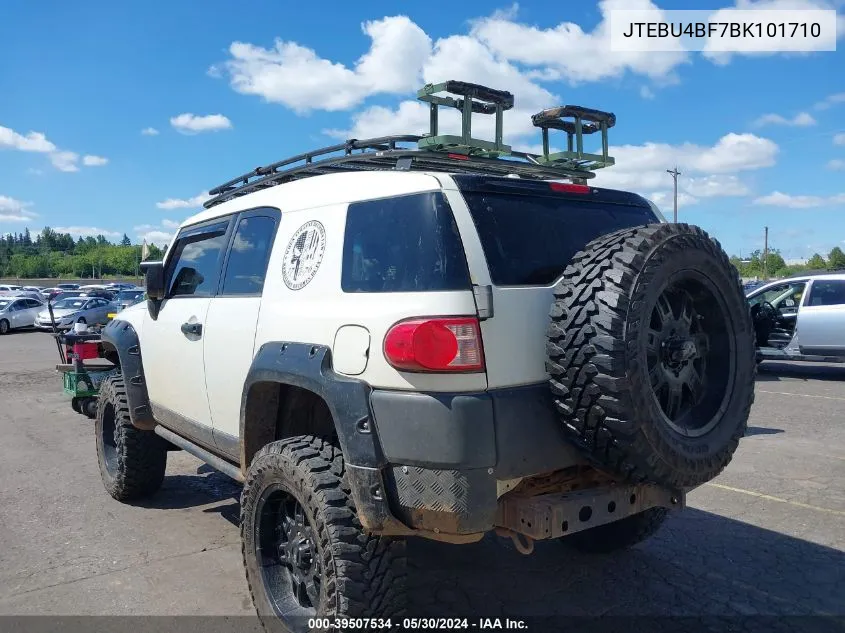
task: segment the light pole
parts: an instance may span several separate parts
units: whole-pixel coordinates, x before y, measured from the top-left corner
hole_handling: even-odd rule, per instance
[[[665,170],[673,176],[674,186],[674,196],[673,200],[674,202],[673,207],[674,211],[673,218],[673,222],[677,223],[678,197],[678,192],[677,177],[682,173],[678,171],[677,166],[675,166],[674,170]]]

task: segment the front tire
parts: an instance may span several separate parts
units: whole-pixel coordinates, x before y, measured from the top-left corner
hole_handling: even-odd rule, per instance
[[[312,436],[299,436],[270,443],[257,453],[247,474],[241,498],[241,528],[243,560],[253,604],[267,630],[308,631],[308,618],[360,617],[397,618],[405,613],[405,539],[367,535],[362,529],[345,475],[343,455],[338,447],[323,439]]]
[[[0,335],[4,335],[8,333],[10,329],[10,324],[8,320],[4,319],[3,319],[1,320],[0,321]]]
[[[95,422],[95,432],[98,460],[102,481],[108,493],[117,501],[130,501],[151,495],[161,487],[166,469],[167,443],[152,431],[139,430],[131,422],[125,386],[121,374],[108,376],[101,385],[98,398]]]
[[[607,554],[627,549],[646,540],[655,534],[663,524],[669,513],[668,509],[661,507],[655,507],[617,521],[592,528],[560,539],[564,544],[579,551],[592,554]]]

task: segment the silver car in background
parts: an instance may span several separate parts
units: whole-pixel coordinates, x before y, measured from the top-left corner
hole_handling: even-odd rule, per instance
[[[833,273],[804,274],[767,283],[752,290],[747,296],[753,316],[758,350],[758,360],[794,360],[834,362],[845,362],[845,272]]]
[[[0,296],[0,335],[8,333],[12,329],[28,327],[32,327],[35,323],[37,316],[43,309],[45,304],[39,300],[27,297],[5,296]]]
[[[109,321],[108,314],[114,311],[114,303],[102,297],[93,297],[80,296],[59,299],[51,303],[56,326],[59,330],[70,329],[76,323],[84,323],[90,325],[99,324],[104,325]],[[35,324],[38,328],[48,330],[53,329],[49,310],[44,307],[38,315]]]

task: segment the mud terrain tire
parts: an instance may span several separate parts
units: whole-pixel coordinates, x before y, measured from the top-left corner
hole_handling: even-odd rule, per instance
[[[151,431],[140,430],[133,426],[130,418],[125,386],[121,374],[108,376],[100,386],[95,422],[95,432],[98,460],[102,481],[108,493],[117,501],[129,501],[149,496],[161,487],[165,474],[167,454],[167,442]]]
[[[648,481],[676,488],[695,487],[715,477],[726,467],[744,434],[754,394],[755,360],[754,330],[738,274],[719,244],[698,227],[667,223],[625,229],[597,238],[575,255],[556,288],[547,341],[547,364],[554,404],[566,435],[595,466],[634,483]]]
[[[329,618],[401,618],[406,608],[406,551],[404,539],[369,535],[362,530],[346,478],[342,451],[332,443],[319,437],[304,435],[273,442],[256,453],[246,477],[241,499],[241,529],[243,561],[254,606],[267,631],[299,631],[309,617]],[[289,552],[293,541],[303,554]],[[292,587],[300,587],[300,595],[293,594]]]

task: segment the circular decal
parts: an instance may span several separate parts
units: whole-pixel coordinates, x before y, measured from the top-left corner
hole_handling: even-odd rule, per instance
[[[325,248],[326,237],[323,225],[317,221],[309,221],[298,229],[291,238],[285,252],[283,267],[283,279],[288,288],[292,290],[299,290],[308,284],[314,277],[321,263]]]

